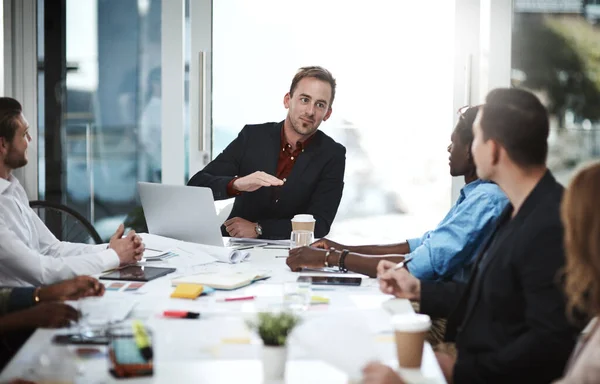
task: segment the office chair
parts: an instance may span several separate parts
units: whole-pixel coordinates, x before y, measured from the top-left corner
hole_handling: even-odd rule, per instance
[[[76,243],[99,244],[103,243],[101,238],[91,223],[79,213],[71,208],[62,204],[46,201],[36,200],[29,203],[31,207],[51,231],[59,240]]]

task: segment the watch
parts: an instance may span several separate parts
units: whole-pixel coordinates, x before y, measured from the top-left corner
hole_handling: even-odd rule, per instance
[[[258,237],[262,236],[263,232],[262,231],[262,226],[258,223],[256,223],[255,230],[255,231],[257,235],[257,237]]]

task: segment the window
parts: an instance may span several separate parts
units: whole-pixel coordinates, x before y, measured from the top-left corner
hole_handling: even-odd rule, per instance
[[[513,86],[526,88],[536,93],[547,107],[550,113],[551,131],[549,142],[548,165],[560,182],[566,184],[579,165],[600,157],[600,72],[600,59],[597,54],[598,42],[600,38],[600,28],[596,24],[600,9],[599,1],[586,1],[583,7],[581,1],[557,1],[535,2],[535,7],[527,1],[515,1],[512,37],[512,72],[511,81]]]
[[[275,0],[213,2],[213,157],[219,154],[246,124],[284,120],[283,98],[297,69],[307,65],[321,65],[330,70],[337,79],[338,87],[331,118],[319,128],[347,147],[344,195],[330,235],[337,240],[350,243],[402,241],[410,236],[420,236],[443,218],[450,205],[450,181],[446,150],[452,129],[454,1],[435,1],[435,13],[430,2],[379,1],[363,2],[305,0],[301,3]]]

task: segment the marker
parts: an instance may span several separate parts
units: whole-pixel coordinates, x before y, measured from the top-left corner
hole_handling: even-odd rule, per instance
[[[239,301],[254,300],[255,298],[255,296],[247,296],[243,297],[231,297],[227,298],[217,299],[218,302],[224,302]]]
[[[146,361],[152,360],[153,356],[153,352],[148,335],[143,325],[139,320],[135,320],[132,325],[133,325],[134,340],[141,354]]]
[[[163,312],[163,316],[166,317],[174,318],[191,319],[197,319],[200,317],[200,313],[194,312],[183,311],[175,310],[167,310]]]

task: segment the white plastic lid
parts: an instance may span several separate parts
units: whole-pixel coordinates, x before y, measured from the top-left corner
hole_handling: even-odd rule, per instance
[[[296,214],[292,220],[292,221],[299,222],[314,222],[315,220],[313,216],[309,214]]]
[[[392,324],[393,328],[397,331],[412,332],[420,332],[429,330],[431,326],[431,321],[429,316],[424,314],[417,314],[413,313],[411,314],[404,314],[394,315],[392,318]]]

